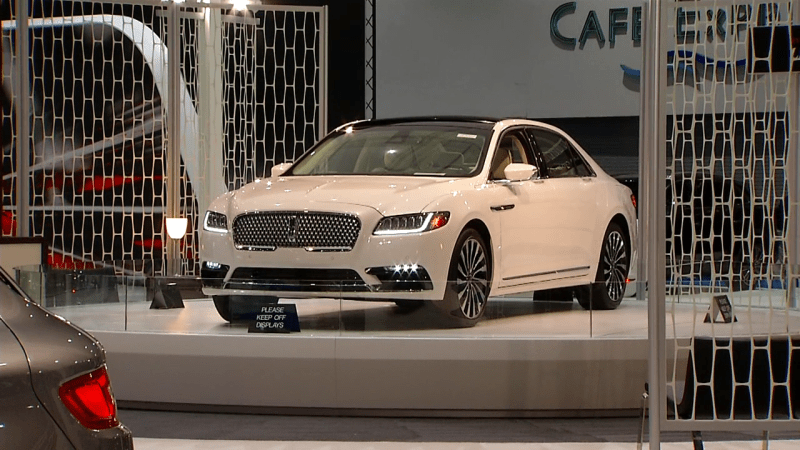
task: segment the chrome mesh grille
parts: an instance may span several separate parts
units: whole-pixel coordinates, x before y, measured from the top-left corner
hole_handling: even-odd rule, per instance
[[[309,212],[260,212],[237,216],[233,223],[233,238],[237,249],[266,250],[277,248],[304,248],[318,250],[350,250],[355,245],[361,226],[360,220],[356,216],[349,214]]]

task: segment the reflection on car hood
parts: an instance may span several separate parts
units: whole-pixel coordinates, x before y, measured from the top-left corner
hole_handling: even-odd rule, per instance
[[[419,211],[437,198],[465,188],[471,183],[469,179],[457,178],[362,176],[297,176],[266,180],[260,180],[249,184],[236,191],[231,197],[228,211],[236,214],[259,210],[296,210],[320,208],[320,209],[346,211],[348,205],[356,205],[374,209],[384,215],[399,214]]]

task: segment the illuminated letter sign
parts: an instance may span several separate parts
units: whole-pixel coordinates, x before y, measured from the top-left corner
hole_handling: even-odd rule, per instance
[[[586,40],[593,34],[596,35],[599,44],[603,44],[605,40],[596,12],[592,9],[588,15],[579,39],[581,48],[585,45]]]
[[[628,12],[628,8],[615,8],[609,10],[609,40],[612,45],[615,43],[615,37],[618,31],[624,34],[627,30],[627,23],[626,21]]]
[[[595,10],[589,10],[578,38],[565,36],[561,31],[560,22],[565,16],[576,13],[577,7],[577,1],[560,4],[553,12],[550,19],[550,34],[553,41],[562,46],[574,49],[579,42],[581,50],[585,45],[587,40],[595,38],[601,48],[605,42],[605,35],[598,15]],[[608,13],[608,26],[609,40],[612,48],[616,42],[616,35],[627,35],[629,30],[634,43],[638,45],[642,39],[642,7],[623,8],[609,8]],[[688,13],[681,9],[680,26],[685,27]]]
[[[574,47],[576,44],[576,38],[568,38],[562,35],[559,30],[558,25],[559,21],[564,15],[575,13],[577,2],[571,2],[565,3],[556,8],[551,17],[550,24],[550,29],[551,37],[557,41],[565,45]]]
[[[632,38],[635,43],[641,42],[642,36],[642,7],[634,7],[632,10]]]

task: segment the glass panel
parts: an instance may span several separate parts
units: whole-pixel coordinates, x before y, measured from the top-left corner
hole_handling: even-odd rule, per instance
[[[308,278],[301,280],[257,280],[258,294],[242,289],[239,295],[211,298],[202,293],[202,278],[187,275],[166,276],[161,267],[153,267],[152,262],[125,262],[95,268],[61,269],[45,266],[25,266],[17,270],[18,282],[29,295],[54,313],[90,331],[128,331],[133,332],[233,334],[264,333],[290,331],[300,336],[333,334],[340,336],[456,337],[573,338],[626,333],[625,318],[643,308],[631,297],[624,298],[620,311],[588,311],[594,290],[587,286],[489,297],[484,312],[477,321],[463,320],[463,314],[454,314],[449,308],[462,306],[467,303],[413,300],[399,290],[396,297],[383,300],[353,300],[359,289],[352,281]],[[250,279],[229,280],[245,287],[255,280]],[[290,296],[280,296],[278,292],[295,292]],[[193,265],[181,260],[180,266]],[[310,292],[306,297],[298,292]]]

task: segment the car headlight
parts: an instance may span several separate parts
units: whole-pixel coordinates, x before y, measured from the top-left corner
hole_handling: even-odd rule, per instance
[[[227,224],[227,217],[223,214],[216,212],[211,211],[207,211],[203,222],[203,226],[204,230],[213,232],[224,233],[228,233]]]
[[[391,235],[416,233],[438,229],[446,225],[449,219],[450,212],[428,212],[426,213],[420,213],[392,216],[386,217],[379,221],[373,233],[375,235]]]

